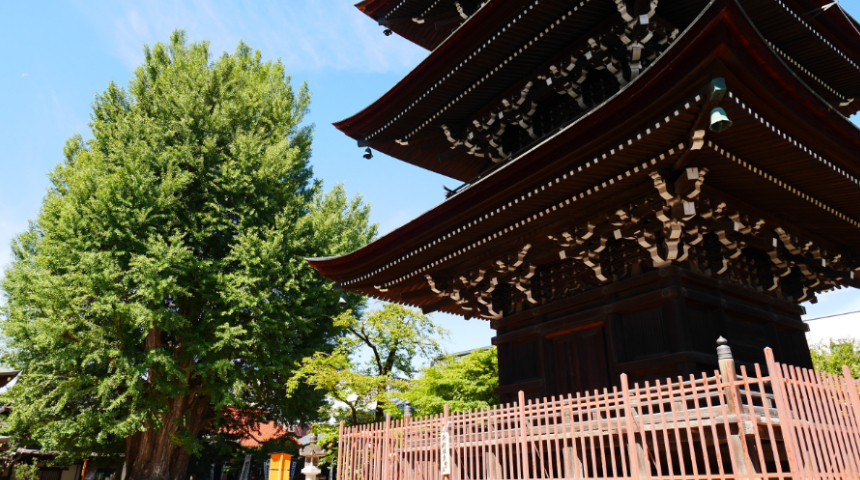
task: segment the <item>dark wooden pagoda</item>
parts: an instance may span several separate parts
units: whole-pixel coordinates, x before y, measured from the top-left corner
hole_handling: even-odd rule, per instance
[[[606,386],[622,372],[639,381],[715,369],[714,341],[720,334],[729,339],[739,363],[760,361],[764,346],[772,347],[779,362],[811,367],[800,304],[834,288],[860,286],[860,133],[846,117],[860,110],[860,26],[838,8],[822,10],[823,0],[461,0],[366,0],[357,6],[387,29],[433,51],[424,61],[374,104],[336,126],[360,144],[465,183],[435,208],[361,249],[338,258],[310,259],[311,265],[342,288],[383,300],[491,321],[500,358],[500,395],[507,400],[520,389],[532,398]]]

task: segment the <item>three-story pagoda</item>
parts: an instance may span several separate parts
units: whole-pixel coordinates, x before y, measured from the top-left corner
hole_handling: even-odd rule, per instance
[[[838,7],[816,0],[366,0],[357,7],[391,31],[432,51],[427,58],[377,102],[335,126],[364,146],[463,182],[438,206],[358,251],[340,257],[308,260],[340,288],[388,301],[490,321],[499,353],[500,395],[506,400],[519,389],[534,397],[605,387],[624,372],[634,380],[671,377],[715,369],[714,342],[719,335],[727,336],[740,363],[760,361],[763,347],[772,346],[780,362],[811,367],[800,304],[834,288],[860,287],[860,131],[846,118],[860,109],[860,26]]]

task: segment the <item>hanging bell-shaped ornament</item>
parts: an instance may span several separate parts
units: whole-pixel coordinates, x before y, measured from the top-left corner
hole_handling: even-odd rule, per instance
[[[723,99],[727,91],[725,79],[721,77],[717,77],[712,80],[709,87],[709,97],[712,102],[718,102]]]
[[[348,305],[348,301],[346,293],[343,293],[340,297],[338,302],[338,306],[340,307],[344,307]]]
[[[373,157],[372,151],[370,147],[367,147],[362,157],[368,160],[372,159]]]
[[[724,132],[732,126],[733,122],[728,117],[724,109],[717,107],[711,111],[710,118],[710,130],[716,133]]]

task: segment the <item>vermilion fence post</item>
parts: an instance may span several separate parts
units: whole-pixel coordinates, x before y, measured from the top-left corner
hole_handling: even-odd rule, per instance
[[[336,470],[337,478],[341,479],[341,475],[343,464],[343,457],[342,452],[339,448],[338,451],[337,465]],[[347,443],[344,440],[344,421],[339,422],[339,431],[338,440],[339,446],[343,446]]]
[[[390,429],[391,415],[386,413],[383,438],[383,450],[382,474],[381,478],[384,480],[390,480],[390,474]]]
[[[843,375],[845,379],[846,385],[853,409],[855,421],[860,421],[860,394],[858,394],[857,383],[852,376],[849,368],[846,364],[843,368]]]
[[[845,435],[851,435],[851,428],[849,424],[853,426],[855,430],[860,429],[860,395],[858,392],[858,386],[857,382],[851,375],[850,369],[847,365],[843,365],[843,376],[845,381],[847,393],[852,407],[853,419],[845,422]],[[860,461],[855,460],[852,466],[855,468]]]
[[[626,374],[621,374],[620,381],[622,388],[623,401],[624,405],[628,448],[627,448],[630,467],[630,471],[631,477],[635,480],[640,478],[639,470],[640,460],[635,438],[635,433],[632,408],[628,382],[628,378]]]
[[[520,479],[524,479],[528,478],[529,472],[529,466],[527,449],[526,430],[525,400],[523,391],[518,391],[518,400],[520,423],[520,436],[519,434],[520,442]]]
[[[789,465],[789,470],[794,478],[800,478],[803,471],[803,465],[802,460],[798,457],[799,451],[796,438],[796,432],[792,417],[792,412],[789,406],[786,390],[785,382],[779,365],[775,361],[772,348],[765,348],[765,356],[771,385],[773,392],[783,437],[788,440],[784,443],[786,450],[787,458]]]

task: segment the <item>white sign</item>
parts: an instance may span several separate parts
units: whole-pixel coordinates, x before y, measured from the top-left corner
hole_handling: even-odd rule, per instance
[[[249,453],[245,458],[241,471],[239,478],[241,480],[248,480],[250,471],[251,456]]]
[[[450,436],[447,429],[441,432],[440,439],[440,445],[441,475],[451,475],[450,443]]]

